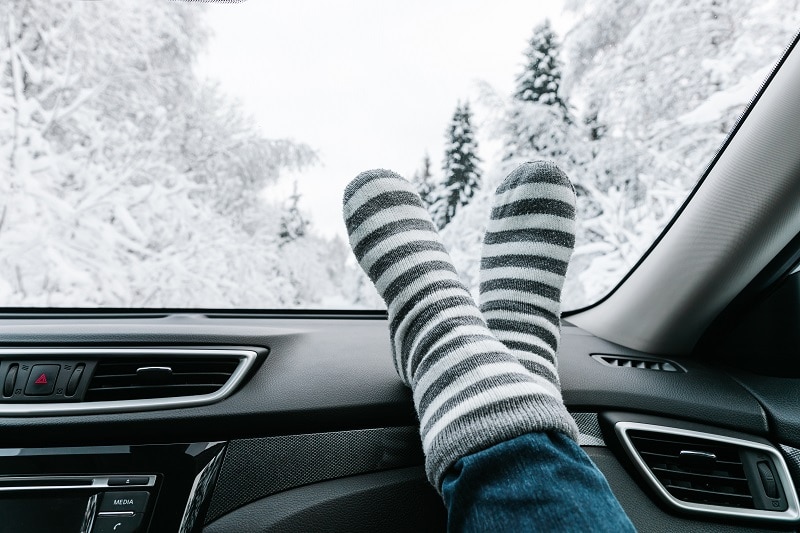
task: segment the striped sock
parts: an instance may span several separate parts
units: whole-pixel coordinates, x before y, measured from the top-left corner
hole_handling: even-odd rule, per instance
[[[422,201],[408,182],[390,171],[376,170],[359,174],[344,192],[344,217],[353,250],[361,266],[373,282],[386,303],[395,368],[403,381],[412,388],[415,407],[419,417],[428,478],[438,490],[446,470],[461,457],[529,432],[555,430],[575,436],[577,432],[557,390],[548,382],[530,374],[490,332],[479,310],[459,277]]]
[[[553,163],[539,161],[523,164],[511,173],[496,190],[495,202],[484,239],[480,275],[480,308],[492,332],[531,373],[552,384],[551,391],[560,391],[555,356],[560,338],[560,301],[564,278],[575,241],[575,195],[568,177]]]

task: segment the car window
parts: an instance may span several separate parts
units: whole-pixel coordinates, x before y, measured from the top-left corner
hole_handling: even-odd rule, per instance
[[[527,160],[552,159],[572,178],[578,197],[578,238],[563,297],[566,310],[590,304],[606,294],[628,271],[672,217],[792,37],[800,19],[796,3],[760,0],[680,2],[638,0],[486,3],[477,1],[405,2],[250,1],[212,5],[161,0],[140,1],[10,0],[0,11],[0,306],[12,308],[114,308],[383,309],[383,304],[352,258],[340,214],[342,187],[361,170],[390,167],[414,182],[425,199],[464,280],[477,292],[481,241],[495,186],[517,165]]]

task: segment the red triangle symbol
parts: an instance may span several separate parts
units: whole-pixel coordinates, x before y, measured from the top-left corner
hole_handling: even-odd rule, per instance
[[[48,383],[47,378],[45,373],[43,373],[36,379],[35,384],[40,384],[38,385],[46,384]]]

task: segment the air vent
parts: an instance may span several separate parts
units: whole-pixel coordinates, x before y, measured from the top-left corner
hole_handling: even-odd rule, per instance
[[[634,368],[670,372],[686,372],[686,370],[675,362],[656,358],[623,356],[604,354],[592,354],[591,357],[596,360],[607,366],[623,368]]]
[[[99,360],[84,401],[112,401],[189,396],[213,394],[226,384],[239,364],[239,359],[223,358],[166,358],[147,359],[121,359]]]
[[[652,472],[670,494],[682,501],[739,508],[755,508],[752,494],[750,490],[738,448],[718,442],[646,432],[632,432],[628,434],[634,447]]]
[[[0,348],[0,365],[7,369],[6,380],[12,366],[21,370],[24,365],[60,368],[49,372],[59,376],[52,394],[20,398],[0,398],[0,416],[78,415],[77,414],[144,411],[158,409],[193,407],[217,402],[231,395],[255,366],[260,357],[265,357],[268,349],[260,347],[178,347],[160,348],[148,347],[110,348],[80,347],[58,348]]]
[[[778,520],[795,520],[799,517],[797,497],[782,457],[773,447],[764,443],[681,429],[628,422],[618,422],[616,428],[628,454],[651,485],[666,502],[683,511],[698,513]]]

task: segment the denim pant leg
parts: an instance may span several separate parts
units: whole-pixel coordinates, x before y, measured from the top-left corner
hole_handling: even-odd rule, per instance
[[[636,531],[611,491],[604,477],[578,445],[567,436],[556,432],[526,434],[460,459],[448,472],[443,482],[442,491],[448,511],[448,530],[461,532],[538,531],[605,531],[622,532]]]

